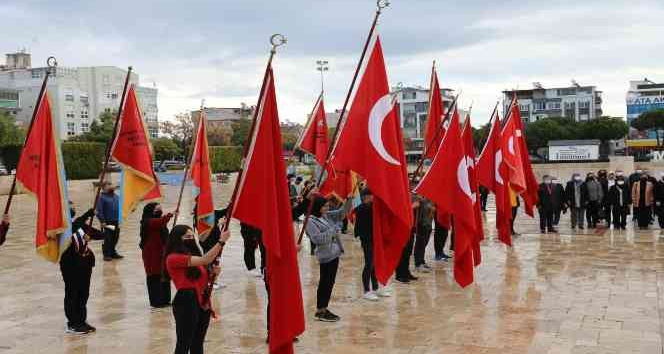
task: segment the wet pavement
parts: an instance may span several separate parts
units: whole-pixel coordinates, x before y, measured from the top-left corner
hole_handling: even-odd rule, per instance
[[[629,225],[627,231],[571,231],[567,216],[562,219],[559,235],[539,234],[538,221],[519,215],[516,228],[523,235],[516,237],[512,250],[493,239],[493,232],[482,245],[483,263],[476,270],[475,284],[461,290],[453,280],[451,263],[431,261],[433,249],[432,241],[426,254],[434,273],[418,275],[420,280],[411,284],[390,284],[394,296],[375,302],[362,301],[361,275],[363,260],[361,245],[350,236],[342,237],[347,251],[342,258],[330,308],[343,319],[333,324],[314,321],[315,295],[318,276],[318,264],[305,247],[299,256],[305,303],[307,329],[296,346],[297,353],[597,353],[662,353],[662,322],[664,318],[664,243],[659,230],[636,232]],[[122,229],[119,250],[126,258],[120,261],[102,262],[100,242],[92,244],[98,261],[93,273],[88,319],[98,330],[94,334],[75,336],[64,333],[63,284],[58,266],[42,260],[34,252],[33,239],[35,203],[24,195],[19,195],[12,209],[13,222],[7,243],[0,248],[0,354],[19,353],[171,353],[174,347],[175,329],[170,308],[152,312],[148,305],[144,274],[138,243],[138,210]],[[222,279],[226,287],[215,292],[214,302],[221,315],[221,322],[211,324],[206,343],[206,353],[265,353],[265,292],[262,280],[248,276],[242,259],[242,242],[237,225],[232,225],[233,236],[224,253]],[[91,181],[71,183],[70,196],[82,211],[93,199]],[[175,205],[178,187],[165,185],[165,211],[172,210]],[[215,202],[221,206],[228,199],[232,185],[215,185]],[[187,187],[182,210],[191,210],[191,198]],[[495,215],[490,209],[485,220],[493,227]],[[191,218],[183,214],[181,221],[190,223]]]

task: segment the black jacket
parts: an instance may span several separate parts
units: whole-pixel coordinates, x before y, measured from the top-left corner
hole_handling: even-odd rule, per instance
[[[373,208],[371,203],[361,203],[355,210],[355,216],[356,220],[355,227],[355,235],[363,238],[371,237],[372,239],[373,233],[372,212]]]
[[[542,210],[548,211],[552,211],[556,210],[561,209],[562,205],[564,202],[564,194],[561,193],[562,186],[559,186],[552,184],[547,185],[543,183],[539,185],[538,193],[539,197],[538,208]]]
[[[60,258],[60,265],[62,270],[65,271],[64,269],[85,271],[87,269],[91,269],[95,264],[95,260],[94,253],[89,249],[84,253],[77,252],[74,243],[72,241]],[[85,213],[72,221],[72,232],[78,232],[78,230],[83,229],[91,238],[96,240],[103,239],[103,233],[88,226],[87,221],[94,216],[94,209],[90,209]]]
[[[226,216],[227,210],[225,207],[224,209],[216,210],[214,212],[214,226],[205,240],[200,242],[201,248],[205,251],[203,252],[208,252],[220,239],[221,234],[221,230],[217,226],[220,219]],[[194,216],[194,224],[196,219],[196,216]]]
[[[631,190],[626,182],[622,187],[616,184],[610,188],[608,193],[607,200],[608,204],[612,206],[618,206],[620,193],[622,194],[623,202],[623,206],[627,206],[632,203],[631,196]]]
[[[575,192],[574,181],[568,181],[565,189],[566,201],[569,207],[576,207],[575,200]],[[580,204],[583,209],[588,204],[588,192],[586,183],[582,182],[580,186],[580,192],[581,196],[580,200]]]
[[[664,180],[659,180],[655,185],[655,201],[661,203],[659,204],[664,205]]]

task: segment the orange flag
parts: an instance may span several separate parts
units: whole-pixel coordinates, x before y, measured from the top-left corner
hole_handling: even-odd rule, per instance
[[[16,173],[17,182],[30,194],[36,198],[38,203],[37,214],[36,239],[35,244],[39,255],[52,262],[57,262],[62,252],[67,248],[71,238],[71,222],[69,212],[65,173],[60,148],[60,143],[53,123],[47,92],[38,99],[36,116],[31,130],[26,139],[26,144],[21,154]]]
[[[211,182],[211,174],[206,126],[207,121],[205,112],[202,109],[198,125],[197,136],[190,168],[190,177],[193,181],[193,195],[196,201],[196,228],[199,235],[204,235],[210,232],[214,223],[214,211]]]
[[[123,223],[141,201],[148,201],[160,198],[160,193],[156,193],[154,189],[159,187],[153,168],[152,150],[136,97],[133,84],[128,91],[125,104],[120,119],[118,133],[113,145],[111,155],[122,167],[120,191],[120,198],[119,219]]]

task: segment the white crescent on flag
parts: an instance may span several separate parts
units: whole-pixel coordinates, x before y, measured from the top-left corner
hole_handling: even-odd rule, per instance
[[[385,148],[382,138],[382,126],[384,121],[387,116],[394,108],[393,101],[391,95],[387,94],[379,99],[372,108],[369,116],[368,125],[369,139],[376,152],[387,162],[394,165],[399,166],[401,165],[399,161],[390,155]]]
[[[502,185],[504,184],[504,182],[501,175],[500,174],[499,168],[501,163],[502,163],[502,151],[498,151],[495,155],[495,181]]]

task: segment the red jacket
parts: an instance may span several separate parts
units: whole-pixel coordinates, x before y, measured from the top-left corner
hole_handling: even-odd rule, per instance
[[[147,229],[142,251],[142,256],[146,273],[148,275],[160,275],[162,271],[164,250],[166,246],[166,240],[162,240],[161,233],[162,228],[166,226],[173,215],[167,215],[160,218],[150,218],[147,222]]]

